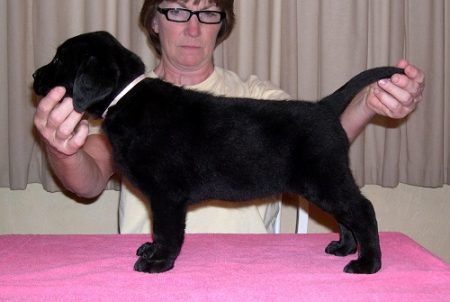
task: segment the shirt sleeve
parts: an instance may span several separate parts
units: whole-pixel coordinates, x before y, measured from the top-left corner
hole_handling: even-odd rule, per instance
[[[288,94],[275,85],[268,81],[260,80],[257,76],[253,75],[248,78],[246,82],[250,93],[249,97],[259,99],[283,100],[288,100],[292,99],[289,94]]]

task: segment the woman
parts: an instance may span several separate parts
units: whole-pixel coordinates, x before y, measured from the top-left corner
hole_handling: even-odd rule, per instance
[[[198,0],[176,1],[146,0],[142,8],[140,21],[148,35],[151,44],[161,59],[149,76],[158,77],[174,84],[223,95],[248,97],[264,99],[289,99],[288,95],[270,84],[251,77],[246,81],[242,81],[235,73],[213,66],[213,54],[215,47],[228,37],[234,25],[233,0]],[[46,144],[50,165],[65,187],[78,195],[85,197],[94,197],[102,192],[108,180],[114,173],[111,155],[111,148],[103,134],[89,134],[88,122],[82,119],[82,115],[74,111],[71,99],[66,98],[58,104],[64,94],[64,88],[56,87],[40,102],[35,115],[35,124]],[[341,121],[350,141],[354,140],[373,116],[379,114],[397,118],[404,117],[414,110],[421,97],[424,84],[424,76],[422,71],[403,60],[396,65],[405,69],[405,75],[395,75],[390,79],[373,84],[355,98],[342,115]],[[187,232],[264,232],[271,231],[278,208],[278,203],[254,202],[243,207],[219,206],[220,202],[213,202],[190,211],[187,218]],[[122,233],[150,232],[148,213],[137,192],[124,180],[122,187],[120,205],[120,229]]]

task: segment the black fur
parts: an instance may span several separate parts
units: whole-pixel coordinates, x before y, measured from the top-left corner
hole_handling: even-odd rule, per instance
[[[345,267],[345,271],[351,273],[375,273],[381,268],[381,254],[375,215],[372,205],[360,192],[350,172],[348,155],[349,143],[338,117],[358,91],[372,82],[404,71],[398,68],[384,67],[362,72],[334,93],[320,102],[290,101],[275,101],[220,97],[184,89],[156,79],[145,79],[123,97],[121,101],[110,109],[103,123],[103,128],[113,148],[113,156],[121,172],[127,177],[150,199],[153,213],[153,242],[144,244],[138,249],[135,270],[146,272],[162,272],[172,268],[183,243],[187,206],[204,200],[217,199],[239,201],[287,192],[300,194],[334,216],[340,225],[340,240],[329,243],[326,253],[343,256],[353,253],[359,248],[359,256]],[[123,47],[107,32],[94,32],[71,38],[60,46],[52,62],[36,71],[34,87],[37,94],[45,95],[53,86],[60,85],[67,87],[67,94],[73,97],[75,109],[99,117],[116,95],[136,77],[144,72],[144,65],[138,57]]]

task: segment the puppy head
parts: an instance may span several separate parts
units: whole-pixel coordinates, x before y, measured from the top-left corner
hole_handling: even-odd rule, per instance
[[[87,112],[96,117],[100,117],[103,112],[116,95],[130,82],[146,70],[140,58],[120,44],[113,36],[106,32],[94,32],[76,36],[66,41],[58,47],[56,54],[50,63],[40,68],[33,74],[34,80],[33,88],[37,95],[46,95],[54,86],[62,86],[66,88],[66,95],[72,97],[75,110],[79,112]]]

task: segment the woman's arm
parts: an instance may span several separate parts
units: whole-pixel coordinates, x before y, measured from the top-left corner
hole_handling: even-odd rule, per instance
[[[40,102],[35,113],[34,122],[46,145],[47,153],[50,166],[55,174],[67,189],[82,197],[94,197],[100,194],[104,189],[107,182],[114,172],[113,168],[111,147],[105,136],[100,134],[88,135],[89,130],[87,121],[82,119],[83,114],[76,112],[73,108],[73,104],[71,98],[65,98],[61,101],[65,93],[64,88],[58,87],[51,90]]]

